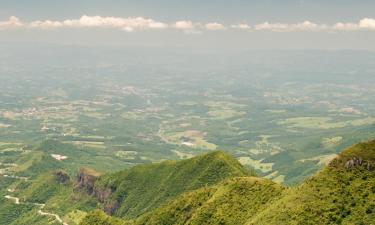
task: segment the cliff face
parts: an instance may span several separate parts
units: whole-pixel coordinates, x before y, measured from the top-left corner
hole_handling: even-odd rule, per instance
[[[90,195],[92,195],[94,192],[94,188],[95,182],[97,179],[101,174],[91,169],[85,168],[81,168],[83,169],[80,169],[77,175],[75,185],[75,189],[79,189],[83,190],[89,194]]]
[[[145,165],[141,165],[116,173],[103,176],[98,179],[94,188],[93,193],[102,205],[105,212],[110,215],[132,219],[152,209],[184,192],[197,189],[209,185],[216,184],[227,178],[249,175],[239,162],[223,152],[212,152],[208,154],[177,162],[173,161],[168,161]]]
[[[345,150],[335,159],[331,162],[329,166],[335,168],[342,168],[349,169],[362,168],[368,171],[373,171],[375,167],[375,156],[374,152],[375,146],[375,140],[373,141],[362,143],[360,143],[349,148]]]
[[[75,184],[74,186],[76,190],[81,190],[92,196],[94,196],[98,201],[98,202],[102,203],[103,209],[108,215],[111,215],[119,208],[120,204],[118,201],[114,200],[110,200],[110,197],[113,192],[111,188],[96,186],[96,182],[101,175],[101,174],[96,171],[93,170],[88,168],[84,168],[80,169],[77,175]]]
[[[109,188],[100,188],[96,187],[93,192],[95,196],[98,200],[99,202],[103,203],[107,200],[108,200],[111,194],[112,194],[112,190]]]
[[[109,215],[113,215],[116,210],[120,207],[120,203],[116,200],[112,200],[110,199],[111,195],[113,192],[111,188],[99,187],[95,187],[93,193],[93,194],[100,203],[102,203],[104,212],[105,212]]]
[[[68,184],[70,180],[70,179],[69,175],[65,172],[61,170],[57,170],[59,171],[55,171],[55,177],[58,183],[63,184]]]

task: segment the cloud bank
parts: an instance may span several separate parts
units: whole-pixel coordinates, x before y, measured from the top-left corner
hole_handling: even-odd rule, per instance
[[[23,23],[24,26],[30,28],[50,29],[57,28],[74,28],[87,27],[110,28],[115,28],[131,32],[136,30],[155,29],[164,29],[168,27],[168,25],[161,22],[155,21],[151,19],[147,19],[142,17],[128,17],[130,18],[112,17],[90,16],[85,15],[78,19],[67,20],[61,21],[53,21],[49,20],[39,21],[35,21],[28,23]]]
[[[207,23],[195,22],[188,20],[184,20],[168,23],[142,17],[112,17],[90,16],[85,15],[77,19],[69,19],[60,21],[48,20],[41,20],[26,22],[14,16],[9,17],[9,19],[4,21],[0,21],[0,31],[15,29],[40,29],[42,30],[68,28],[108,28],[117,29],[129,32],[148,30],[159,30],[172,29],[185,31],[187,33],[201,33],[204,31],[235,30],[253,31],[286,32],[317,32],[348,31],[375,31],[375,19],[369,18],[364,18],[357,22],[339,22],[330,25],[326,24],[318,24],[310,21],[306,21],[298,23],[275,23],[265,22],[253,25],[242,23],[226,25],[218,22],[209,22]]]
[[[214,22],[215,23],[207,23],[205,26],[206,29],[209,30],[223,30],[227,28],[222,24]]]

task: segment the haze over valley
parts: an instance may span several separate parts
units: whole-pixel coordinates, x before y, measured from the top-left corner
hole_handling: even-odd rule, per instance
[[[238,1],[233,5],[220,0],[214,5],[193,1],[186,4],[184,10],[169,0],[153,3],[151,12],[146,2],[115,1],[111,3],[79,1],[53,6],[45,1],[37,0],[45,4],[42,8],[9,1],[0,4],[0,224],[9,225],[92,225],[257,224],[375,224],[375,55],[373,42],[375,26],[374,3],[365,0],[362,6],[346,0],[341,4],[336,1],[320,4],[311,1],[261,2]]]

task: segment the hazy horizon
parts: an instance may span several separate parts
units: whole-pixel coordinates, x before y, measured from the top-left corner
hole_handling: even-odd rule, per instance
[[[375,38],[375,1],[366,1],[337,0],[331,1],[294,0],[282,1],[271,0],[265,1],[207,1],[203,2],[193,1],[181,1],[163,0],[150,2],[146,1],[71,1],[64,2],[40,0],[30,2],[5,0],[1,2],[0,15],[0,42],[25,43],[48,43],[68,45],[162,47],[167,49],[183,47],[194,49],[216,49],[224,51],[228,49],[318,49],[327,50],[350,49],[375,50],[373,42]]]

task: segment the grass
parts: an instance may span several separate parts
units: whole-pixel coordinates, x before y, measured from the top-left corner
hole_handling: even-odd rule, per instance
[[[322,155],[306,159],[304,159],[298,160],[302,162],[309,161],[318,161],[318,165],[323,165],[327,166],[333,159],[337,157],[337,154],[325,154],[327,155]]]
[[[0,147],[5,146],[9,146],[7,145],[12,146],[19,146],[23,144],[19,143],[16,143],[4,142],[0,142]]]
[[[95,197],[89,196],[82,190],[75,190],[73,175],[67,182],[59,183],[55,172],[46,172],[32,180],[13,184],[3,184],[15,188],[14,195],[24,201],[31,202],[46,203],[45,211],[61,214],[71,225],[101,224],[116,225],[161,224],[165,225],[174,224],[249,224],[308,224],[368,224],[375,219],[375,155],[375,141],[358,144],[346,149],[330,162],[327,167],[297,187],[285,188],[276,183],[285,181],[284,175],[276,171],[268,175],[269,179],[252,177],[237,160],[222,152],[215,152],[180,161],[167,161],[160,163],[140,165],[117,173],[104,175],[88,168],[83,169],[85,173],[100,176],[94,187],[96,191],[111,190],[111,194],[99,204]],[[5,211],[14,210],[20,215],[15,218],[15,214],[3,215],[4,219],[0,217],[0,222],[7,224],[47,224],[54,221],[41,217],[35,217],[35,208],[16,208],[7,201],[0,208]],[[124,220],[117,219],[107,216],[100,211],[88,212],[98,207],[104,208],[114,203],[118,203],[118,208],[114,210],[114,215]],[[347,161],[361,158],[362,164],[347,168]],[[49,142],[40,147],[45,150],[57,148]],[[329,157],[325,156],[307,161],[323,161]],[[68,146],[61,144],[61,148]]]
[[[105,213],[99,210],[97,210],[88,214],[83,220],[80,224],[81,225],[127,225],[128,223],[119,219],[107,216]]]
[[[343,141],[343,137],[339,136],[335,137],[329,138],[323,138],[321,142],[322,147],[325,148],[332,148],[337,146]]]
[[[72,141],[68,142],[65,143],[71,143],[78,146],[93,148],[102,149],[106,149],[106,145],[105,147],[104,142],[87,141]]]
[[[289,128],[299,128],[318,129],[325,129],[342,128],[348,125],[344,122],[329,122],[333,119],[329,117],[296,117],[294,118],[289,118],[284,121],[279,122],[278,124],[281,125],[285,125]]]
[[[125,112],[121,115],[122,117],[123,118],[129,120],[143,120],[145,119],[145,115],[143,115],[143,114],[139,112],[135,112],[129,111],[130,112]]]
[[[213,225],[222,224],[255,225],[282,224],[289,225],[304,224],[308,225],[318,224],[337,225],[335,224],[350,225],[354,224],[363,225],[371,225],[375,219],[375,161],[375,141],[355,145],[345,150],[338,156],[324,169],[297,187],[285,188],[267,179],[251,177],[242,177],[228,178],[218,183],[185,192],[164,203],[134,220],[112,221],[112,218],[98,212],[93,216],[85,217],[86,222],[95,217],[97,224],[115,225],[119,224],[146,225],[181,225],[186,224],[195,225],[204,224]],[[346,166],[346,161],[359,158],[363,160],[361,165],[357,165],[350,168]],[[284,177],[273,172],[272,177],[280,180]]]
[[[207,185],[212,185],[228,177],[243,176],[249,173],[236,160],[221,152],[214,152],[208,154],[177,162],[173,161],[169,161],[153,164],[136,166],[130,169],[118,173],[105,175],[98,180],[95,186],[96,190],[105,190],[109,188],[112,190],[111,197],[104,202],[104,207],[115,202],[120,203],[120,207],[115,211],[115,215],[127,218],[134,218],[152,209],[186,191],[194,190]]]
[[[280,196],[283,190],[282,187],[264,179],[252,177],[240,177],[226,180],[216,185],[199,189],[182,195],[178,197],[174,200],[163,205],[150,213],[143,216],[138,219],[134,224],[145,224],[154,225],[158,224],[169,225],[179,225],[188,224],[192,225],[209,224],[243,224],[252,216],[263,209],[263,205],[269,201]]]
[[[282,149],[278,143],[271,142],[268,140],[274,136],[268,135],[260,135],[259,138],[260,140],[255,141],[255,146],[251,148],[250,148],[249,152],[254,155],[262,154],[267,153],[273,155],[278,153],[282,151]],[[245,142],[238,143],[243,145],[245,144],[249,144],[249,142]]]
[[[64,221],[69,224],[80,224],[86,216],[87,214],[86,212],[79,210],[73,210],[64,216]]]
[[[205,135],[203,132],[195,130],[186,130],[188,131],[178,132],[168,133],[160,132],[160,134],[159,134],[164,141],[168,143],[178,145],[180,146],[186,144],[184,143],[188,143],[190,148],[197,148],[209,150],[214,150],[218,147],[214,144],[209,142],[204,139]]]
[[[330,224],[371,224],[375,219],[375,176],[374,172],[366,168],[367,163],[371,163],[374,168],[375,150],[375,141],[355,145],[345,150],[322,171],[313,177],[304,182],[301,186],[291,189],[285,193],[285,196],[279,200],[268,205],[267,209],[259,214],[255,217],[249,220],[248,224]],[[345,167],[345,162],[355,157],[362,158],[365,163],[361,166],[354,167],[349,169]]]
[[[238,111],[230,109],[224,109],[220,110],[215,110],[209,111],[208,110],[207,115],[216,119],[223,119],[223,120],[239,116],[242,116],[246,114],[245,112]]]
[[[262,163],[262,161],[260,160],[255,160],[249,157],[239,157],[238,159],[241,164],[250,166],[256,170],[260,170],[264,173],[266,173],[272,171],[272,169],[273,163]]]
[[[187,153],[176,150],[170,150],[177,155],[180,159],[186,159],[194,157],[194,155],[190,153]]]
[[[360,126],[369,125],[375,123],[375,118],[370,117],[359,119],[351,120],[336,122],[332,122],[332,118],[328,117],[296,117],[294,118],[289,118],[283,121],[278,122],[279,125],[285,125],[289,128],[297,128],[318,129],[330,129],[343,128],[347,126]]]
[[[0,123],[0,128],[7,128],[11,126],[12,125]]]

